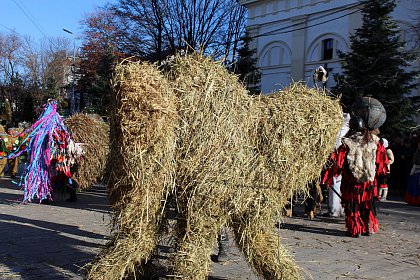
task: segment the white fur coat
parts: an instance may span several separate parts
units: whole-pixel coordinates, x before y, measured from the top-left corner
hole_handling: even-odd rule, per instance
[[[361,133],[357,133],[347,138],[343,138],[342,142],[349,147],[349,151],[347,155],[347,160],[350,169],[352,173],[358,182],[362,182],[373,181],[375,177],[376,167],[376,159],[377,145],[380,139],[376,135],[372,135],[372,140],[367,143],[368,144],[363,144],[363,136]]]

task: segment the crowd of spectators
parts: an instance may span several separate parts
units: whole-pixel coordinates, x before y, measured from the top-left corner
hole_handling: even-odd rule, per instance
[[[411,171],[413,167],[413,157],[416,152],[418,148],[418,144],[420,140],[420,130],[412,131],[414,132],[399,135],[393,138],[387,138],[389,142],[389,147],[392,151],[394,155],[394,162],[391,168],[389,184],[389,191],[392,195],[396,195],[400,196],[404,195],[407,190],[408,183]]]

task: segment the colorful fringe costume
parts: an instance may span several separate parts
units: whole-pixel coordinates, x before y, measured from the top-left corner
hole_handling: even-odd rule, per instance
[[[357,133],[347,138],[343,138],[343,143],[334,154],[333,153],[330,159],[333,164],[325,173],[322,182],[330,186],[333,184],[333,179],[342,174],[341,184],[342,202],[345,208],[346,222],[346,227],[349,235],[357,237],[361,234],[365,234],[369,235],[376,232],[379,228],[379,223],[377,219],[374,207],[374,203],[378,200],[377,183],[376,177],[383,171],[388,163],[385,148],[379,142],[379,138],[374,135],[370,135],[371,139],[365,143],[364,137],[361,133]]]
[[[79,147],[72,141],[71,136],[58,113],[57,112],[57,102],[53,100],[47,103],[44,107],[44,111],[37,121],[30,127],[17,136],[26,135],[17,150],[7,156],[8,159],[13,159],[26,152],[28,162],[19,184],[24,189],[24,202],[29,202],[36,198],[40,201],[45,200],[53,200],[52,191],[52,178],[64,175],[68,178],[72,176],[70,170],[71,165],[75,163],[75,158],[81,155]]]

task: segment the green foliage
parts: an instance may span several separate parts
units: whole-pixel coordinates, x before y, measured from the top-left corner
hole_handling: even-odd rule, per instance
[[[400,41],[398,27],[389,16],[396,6],[395,0],[363,0],[364,7],[362,11],[363,17],[362,26],[350,37],[351,45],[349,53],[342,53],[338,55],[343,59],[343,74],[335,77],[338,83],[334,90],[342,95],[342,102],[347,108],[358,98],[362,96],[370,96],[379,100],[387,110],[387,120],[381,130],[389,134],[406,129],[413,124],[412,118],[416,111],[416,99],[409,96],[411,90],[416,87],[414,80],[417,73],[406,69],[414,59],[411,54],[404,51],[404,42]]]
[[[250,49],[250,43],[253,39],[247,31],[246,34],[241,38],[242,42],[242,47],[238,51],[237,61],[235,62],[233,70],[234,73],[239,75],[239,78],[244,84],[252,95],[260,94],[261,90],[260,84],[261,80],[261,74],[259,69],[257,66],[257,59],[255,55],[257,49]]]
[[[44,97],[45,101],[49,99],[50,98],[54,99],[58,99],[59,95],[59,84],[57,80],[53,75],[52,77],[48,77],[46,83],[46,87],[44,93]]]

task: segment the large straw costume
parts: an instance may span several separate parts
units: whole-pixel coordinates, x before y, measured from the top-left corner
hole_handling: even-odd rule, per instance
[[[180,279],[206,279],[210,269],[210,254],[220,229],[226,224],[233,228],[236,240],[254,271],[266,279],[296,279],[300,277],[299,269],[283,247],[279,243],[279,237],[274,228],[274,218],[279,217],[283,207],[293,192],[306,191],[306,183],[319,175],[322,166],[334,145],[336,135],[341,125],[341,111],[338,101],[298,84],[276,94],[251,98],[235,76],[228,73],[221,64],[205,57],[176,57],[172,63],[166,80],[155,66],[143,63],[133,63],[118,66],[116,78],[117,86],[116,111],[111,124],[112,137],[111,162],[123,168],[112,169],[109,189],[115,212],[114,219],[116,232],[112,240],[91,267],[87,278],[94,279],[123,279],[127,277],[142,274],[140,266],[150,260],[159,238],[167,197],[173,195],[178,204],[179,214],[176,233],[176,253],[173,257],[171,276]]]
[[[102,181],[109,152],[109,125],[104,122],[98,115],[89,115],[77,113],[64,120],[64,124],[69,128],[72,133],[72,137],[76,143],[82,143],[83,147],[83,156],[77,159],[77,169],[73,175],[72,179],[76,181],[80,190],[87,190],[95,184]]]

